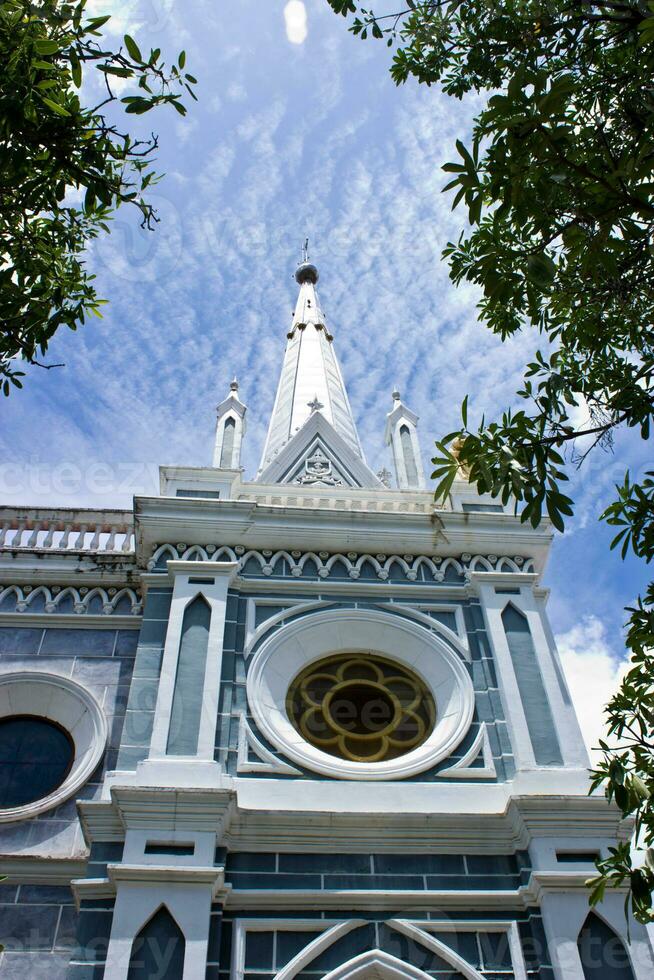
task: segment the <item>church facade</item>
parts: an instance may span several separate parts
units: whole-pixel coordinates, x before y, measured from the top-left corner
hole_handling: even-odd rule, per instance
[[[550,629],[541,579],[551,543],[550,529],[525,526],[506,508],[458,480],[446,504],[436,508],[424,476],[415,414],[394,391],[385,431],[396,474],[367,465],[328,326],[317,296],[318,269],[306,261],[295,272],[299,289],[259,473],[246,481],[240,462],[247,415],[235,382],[218,408],[213,467],[162,467],[160,496],[134,498],[134,512],[0,508],[0,871],[8,877],[0,886],[0,979],[96,980],[643,980],[654,976],[654,961],[645,929],[624,918],[624,894],[615,891],[591,914],[586,885],[597,857],[628,831],[601,794],[588,796],[588,758]]]

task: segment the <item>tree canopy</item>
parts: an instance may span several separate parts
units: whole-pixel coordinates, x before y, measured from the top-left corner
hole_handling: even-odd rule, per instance
[[[192,95],[196,79],[186,71],[184,51],[167,67],[158,48],[143,52],[128,34],[117,51],[102,38],[102,28],[111,17],[87,17],[85,0],[69,3],[51,0],[0,0],[0,321],[0,385],[5,395],[21,384],[20,360],[39,365],[56,330],[63,325],[75,330],[89,314],[99,315],[103,301],[96,293],[93,274],[86,267],[84,253],[89,241],[108,230],[112,214],[124,203],[136,206],[141,222],[150,229],[158,220],[146,192],[159,178],[152,168],[158,138],[139,139],[129,134],[123,113],[139,115],[161,105],[170,105],[183,116],[186,111],[181,97]]]
[[[520,410],[504,412],[499,420],[468,422],[467,399],[462,405],[462,426],[439,441],[434,459],[438,498],[446,498],[457,475],[463,473],[481,492],[516,502],[521,519],[536,526],[546,516],[561,531],[575,504],[564,488],[571,468],[596,449],[609,449],[621,429],[631,428],[647,441],[654,411],[654,3],[641,0],[479,0],[409,0],[396,12],[378,14],[353,0],[327,0],[357,36],[383,39],[393,50],[391,74],[398,84],[414,79],[458,99],[472,91],[485,97],[468,146],[458,140],[456,161],[445,164],[454,206],[466,207],[469,227],[444,249],[454,283],[473,282],[481,288],[480,319],[503,340],[530,326],[542,335],[542,349],[525,368]],[[633,655],[632,668],[608,710],[609,730],[620,747],[606,750],[593,779],[636,824],[643,846],[654,846],[654,652],[654,585],[629,611],[627,646]],[[617,530],[612,546],[649,562],[654,555],[654,471],[635,481],[628,472],[602,517]],[[652,917],[653,866],[633,867],[628,845],[621,845],[600,866],[591,901],[599,901],[607,885],[630,884],[633,912],[644,922]]]

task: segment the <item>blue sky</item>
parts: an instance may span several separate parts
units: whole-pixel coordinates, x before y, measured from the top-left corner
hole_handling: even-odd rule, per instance
[[[467,137],[475,108],[413,83],[396,90],[387,72],[390,54],[383,44],[355,40],[323,0],[222,0],[92,0],[93,11],[113,12],[115,33],[130,30],[145,47],[158,46],[171,55],[185,47],[200,99],[184,120],[168,109],[136,122],[160,134],[159,168],[167,174],[153,195],[162,220],[154,234],[140,232],[136,214],[120,213],[110,237],[96,243],[89,257],[101,294],[110,301],[104,316],[73,333],[61,333],[51,346],[50,362],[65,361],[64,369],[31,372],[24,391],[1,404],[0,499],[6,503],[129,507],[134,492],[157,492],[159,463],[202,465],[210,463],[215,406],[236,374],[249,412],[244,461],[248,475],[255,474],[276,386],[295,290],[292,275],[305,235],[321,274],[320,291],[369,463],[375,470],[390,463],[382,434],[394,384],[420,417],[420,433],[427,468],[433,439],[458,425],[462,397],[469,392],[471,416],[493,415],[514,402],[522,365],[537,340],[529,333],[503,345],[476,321],[474,289],[453,287],[439,252],[465,223],[464,211],[451,212],[440,165],[455,157],[454,139]],[[552,587],[550,614],[588,732],[597,728],[597,709],[621,671],[623,608],[646,582],[643,568],[608,554],[609,533],[596,520],[627,465],[637,474],[647,466],[645,446],[632,436],[619,436],[613,454],[595,453],[573,480],[579,508],[567,534],[556,541],[545,583]]]

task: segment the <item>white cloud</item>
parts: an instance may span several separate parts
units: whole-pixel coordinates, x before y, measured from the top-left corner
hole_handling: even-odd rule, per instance
[[[604,708],[616,690],[629,665],[627,658],[617,658],[609,645],[604,624],[595,616],[587,616],[579,624],[557,637],[557,643],[573,700],[587,746],[591,750],[597,746],[599,738],[606,738],[606,727],[604,715]]]
[[[301,0],[289,0],[284,9],[284,17],[287,37],[288,41],[294,44],[303,44],[307,36],[307,17],[305,5]]]

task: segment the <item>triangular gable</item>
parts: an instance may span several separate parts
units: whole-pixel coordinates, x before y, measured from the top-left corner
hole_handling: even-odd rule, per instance
[[[381,488],[381,482],[320,412],[316,410],[275,458],[258,476],[257,483],[295,484],[299,486]]]

